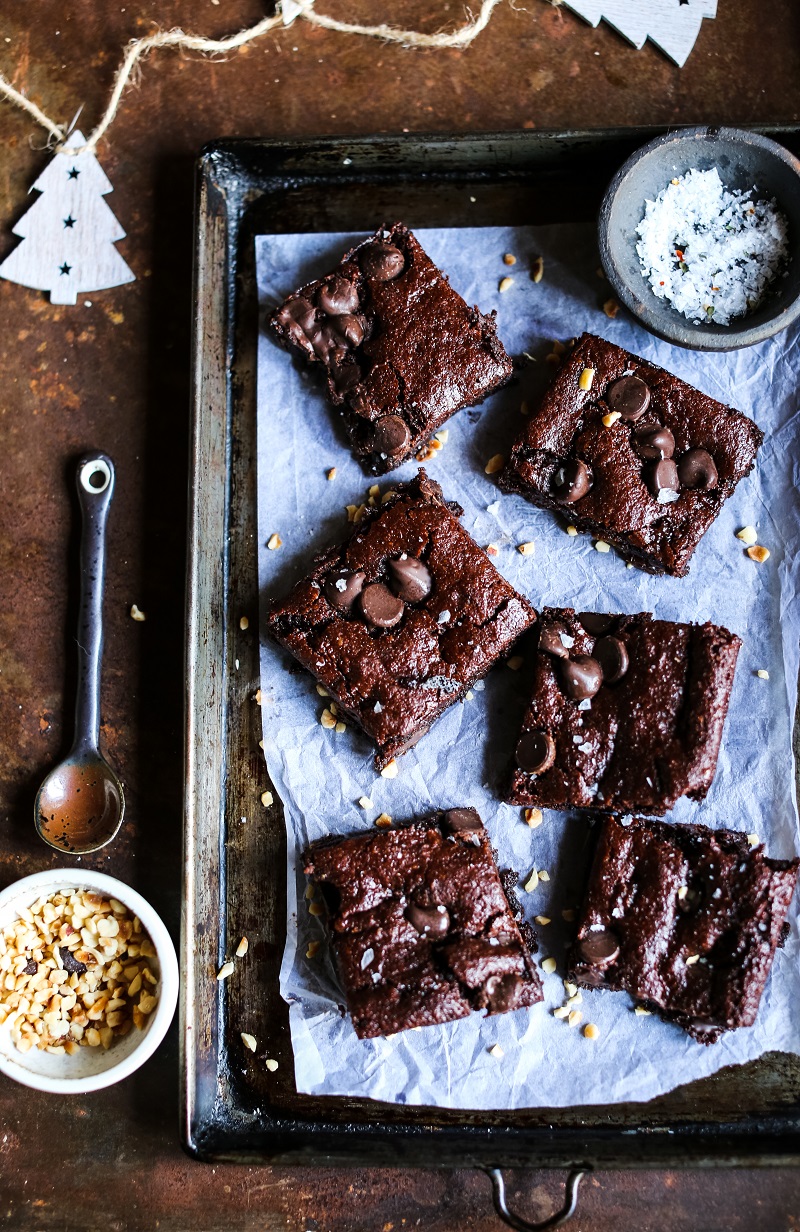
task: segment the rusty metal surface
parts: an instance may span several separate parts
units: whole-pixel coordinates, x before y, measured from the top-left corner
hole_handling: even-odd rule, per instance
[[[138,276],[129,286],[81,298],[76,308],[52,307],[44,296],[0,281],[0,348],[3,394],[0,404],[0,577],[0,884],[58,861],[32,834],[32,799],[42,774],[69,742],[74,678],[69,642],[77,598],[67,565],[75,561],[77,521],[67,478],[69,463],[87,448],[107,448],[118,465],[118,487],[110,522],[102,738],[127,787],[128,817],[120,840],[88,861],[141,889],[177,932],[181,835],[183,580],[186,508],[193,159],[201,144],[216,136],[570,127],[708,122],[769,125],[800,120],[800,10],[794,1],[721,0],[718,19],[706,23],[687,67],[679,71],[650,46],[637,53],[604,27],[594,32],[569,14],[532,0],[526,9],[503,6],[468,52],[409,52],[298,25],[215,65],[161,53],[145,64],[141,89],[129,96],[99,156],[116,189],[108,202],[129,233],[119,248]],[[132,1081],[86,1099],[61,1100],[0,1083],[0,1223],[10,1228],[242,1229],[493,1228],[488,1182],[480,1175],[211,1168],[188,1162],[177,1145],[177,1057],[174,1028],[171,1041]],[[38,0],[35,8],[1,0],[0,68],[58,119],[68,121],[82,101],[84,129],[99,115],[123,42],[159,23],[219,34],[260,18],[262,0],[108,4]],[[800,1186],[796,1173],[778,1172],[601,1174],[586,1184],[575,1227],[583,1229],[798,1229]],[[1,256],[11,248],[10,224],[24,212],[26,191],[44,164],[41,131],[5,104],[0,109]],[[530,1173],[516,1175],[510,1201],[533,1217],[559,1204],[561,1177]],[[392,21],[429,29],[460,19],[461,7],[404,0],[392,6]],[[319,5],[339,16],[376,20],[375,0]],[[134,601],[148,614],[142,625],[127,616]]]

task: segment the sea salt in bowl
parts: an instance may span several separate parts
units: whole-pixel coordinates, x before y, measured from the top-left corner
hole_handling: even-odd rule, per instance
[[[141,895],[114,877],[77,868],[53,868],[37,873],[13,883],[0,893],[0,930],[20,917],[20,911],[64,888],[95,892],[105,899],[115,899],[139,919],[155,950],[155,957],[149,961],[158,980],[154,993],[158,999],[143,1028],[134,1027],[128,1034],[115,1039],[109,1048],[82,1046],[72,1055],[51,1053],[33,1047],[25,1052],[19,1051],[11,1037],[10,1018],[0,1025],[0,1072],[28,1087],[60,1094],[83,1094],[112,1085],[135,1071],[152,1055],[165,1036],[175,1012],[179,986],[178,964],[174,945],[159,915]]]
[[[699,127],[668,133],[650,142],[629,158],[615,175],[602,202],[599,221],[599,242],[602,265],[618,299],[654,334],[670,342],[695,350],[716,351],[733,350],[758,343],[789,327],[800,315],[800,160],[776,142],[753,132],[724,128]],[[637,230],[645,214],[646,201],[654,201],[670,182],[692,170],[708,171],[715,167],[726,189],[752,192],[754,200],[772,199],[788,221],[789,258],[785,273],[779,274],[755,309],[723,326],[708,320],[696,324],[654,293],[643,270],[637,248]]]

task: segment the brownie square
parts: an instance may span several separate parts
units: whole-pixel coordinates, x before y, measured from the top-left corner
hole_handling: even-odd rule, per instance
[[[410,825],[317,843],[304,855],[305,872],[320,886],[328,911],[332,948],[356,1033],[363,1038],[455,1020],[481,1009],[492,1015],[532,1005],[544,999],[539,978],[532,961],[530,942],[522,937],[519,907],[510,890],[506,891],[495,863],[488,835],[476,810],[453,809]]]
[[[423,441],[458,409],[477,403],[511,377],[512,364],[496,334],[495,312],[485,315],[469,305],[452,289],[445,274],[430,260],[410,230],[398,222],[351,249],[333,272],[300,288],[275,311],[270,322],[280,341],[326,371],[328,398],[341,411],[355,454],[370,473],[385,473],[412,457]]]
[[[521,493],[536,506],[559,511],[576,527],[610,543],[627,560],[649,572],[684,576],[695,548],[742,477],[750,472],[764,434],[744,415],[712,399],[662,369],[600,338],[585,333],[560,367],[537,413],[528,421],[499,480],[503,490]]]
[[[267,631],[327,688],[339,711],[357,724],[378,744],[377,769],[415,744],[444,710],[461,699],[536,619],[535,610],[502,577],[457,520],[463,509],[443,500],[441,488],[421,470],[413,481],[399,486],[387,502],[368,510],[344,545],[333,547],[315,560],[308,576],[296,584],[286,599],[273,605],[265,623]]]
[[[741,640],[716,624],[684,624],[654,619],[650,613],[616,616],[549,608],[540,613],[532,698],[523,722],[507,797],[509,803],[564,809],[570,807],[665,813],[682,795],[701,800],[713,781]]]
[[[795,888],[800,860],[770,860],[760,847],[751,849],[746,835],[730,830],[715,831],[700,825],[677,825],[633,819],[627,824],[611,816],[602,823],[569,966],[570,979],[584,986],[628,991],[643,1006],[678,1024],[703,1043],[714,1043],[724,1031],[753,1024],[777,946],[781,943],[785,918]]]

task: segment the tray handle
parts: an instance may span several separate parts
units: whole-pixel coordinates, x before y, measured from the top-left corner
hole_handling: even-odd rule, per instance
[[[506,1224],[518,1232],[543,1232],[563,1226],[575,1212],[577,1206],[579,1185],[584,1175],[592,1171],[591,1165],[584,1164],[571,1170],[568,1175],[565,1187],[565,1200],[562,1209],[542,1222],[529,1222],[510,1212],[506,1203],[504,1178],[501,1168],[489,1168],[485,1170],[491,1181],[495,1211]]]

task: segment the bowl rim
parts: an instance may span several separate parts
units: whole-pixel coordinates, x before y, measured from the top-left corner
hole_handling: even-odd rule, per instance
[[[34,1073],[0,1051],[0,1073],[27,1087],[55,1094],[83,1094],[99,1090],[117,1083],[137,1070],[157,1049],[171,1024],[177,1004],[179,988],[179,967],[174,943],[162,919],[146,899],[136,890],[108,874],[80,868],[59,866],[34,873],[13,882],[0,891],[0,911],[17,900],[33,902],[43,893],[61,886],[74,886],[79,889],[96,889],[121,901],[139,917],[155,947],[160,971],[158,1004],[147,1029],[131,1052],[98,1073],[80,1077],[62,1078]]]
[[[652,139],[629,156],[613,176],[601,201],[598,222],[598,236],[601,264],[616,295],[633,316],[657,337],[690,350],[717,352],[731,351],[760,343],[790,327],[800,316],[800,294],[788,305],[774,316],[754,326],[738,325],[734,322],[720,333],[710,333],[693,330],[692,323],[676,311],[674,328],[670,328],[669,319],[654,312],[638,298],[614,258],[609,240],[611,212],[620,189],[632,170],[655,151],[669,145],[700,140],[718,140],[757,146],[766,154],[778,159],[794,172],[800,185],[800,159],[778,142],[755,131],[708,124],[673,128]]]

